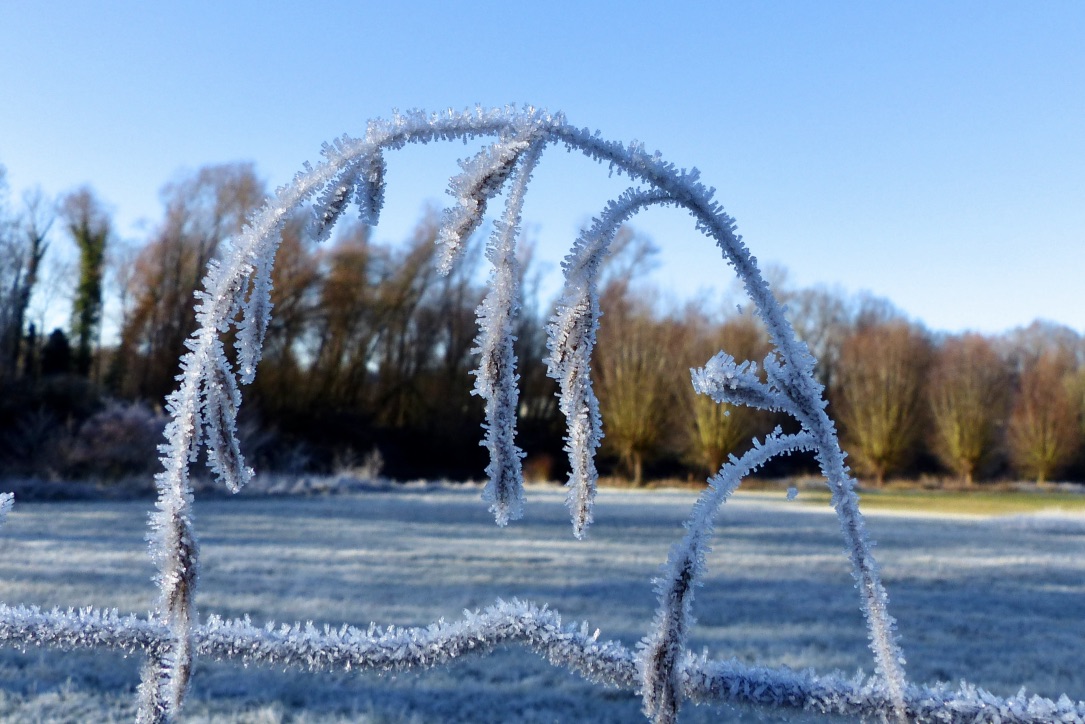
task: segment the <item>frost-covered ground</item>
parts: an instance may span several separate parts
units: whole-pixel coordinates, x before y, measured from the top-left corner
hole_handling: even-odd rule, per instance
[[[654,614],[651,580],[695,499],[685,492],[602,491],[588,541],[573,540],[560,488],[530,488],[525,519],[499,530],[478,498],[479,488],[415,488],[307,498],[247,498],[196,501],[196,522],[202,549],[200,612],[286,621],[419,625],[512,597],[548,603],[569,622],[585,620],[605,638],[635,645]],[[871,514],[868,519],[909,660],[908,674],[921,682],[968,680],[1003,696],[1023,686],[1044,696],[1085,698],[1085,628],[1085,516],[1038,516],[1002,519],[941,518]],[[724,506],[707,582],[697,593],[693,649],[755,663],[847,672],[871,668],[863,624],[832,511],[742,494]],[[282,722],[470,722],[638,721],[639,701],[629,694],[597,687],[553,667],[523,648],[510,648],[488,657],[466,659],[448,668],[400,675],[355,674],[315,675],[199,661],[185,717],[190,721]],[[149,502],[18,503],[0,535],[0,600],[9,603],[109,607],[142,613],[151,607],[155,595],[144,540]],[[0,649],[0,719],[7,721],[132,721],[139,662],[109,653],[20,652]],[[686,707],[683,722],[718,720],[719,712],[711,707]]]

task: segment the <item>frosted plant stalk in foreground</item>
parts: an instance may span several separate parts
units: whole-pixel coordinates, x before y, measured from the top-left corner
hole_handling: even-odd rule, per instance
[[[806,434],[784,436],[778,431],[739,458],[726,463],[699,498],[686,525],[686,536],[672,548],[662,575],[655,581],[659,604],[652,631],[642,641],[638,664],[641,691],[645,713],[656,722],[671,724],[677,720],[683,689],[681,658],[686,653],[686,635],[693,622],[692,608],[694,591],[705,568],[705,557],[709,550],[714,517],[720,507],[738,487],[742,480],[774,457],[800,450],[810,450],[813,438]]]
[[[217,660],[313,672],[401,671],[441,666],[461,657],[486,655],[502,645],[517,644],[600,685],[632,692],[640,686],[637,655],[618,642],[602,640],[587,624],[564,624],[559,613],[531,602],[500,601],[480,611],[465,612],[462,619],[413,628],[332,626],[305,623],[256,625],[247,619],[226,620],[213,615],[192,630],[195,654]],[[682,698],[701,703],[725,703],[760,706],[777,710],[781,716],[816,713],[875,721],[883,719],[891,703],[879,680],[752,666],[736,660],[711,660],[685,652],[678,666]],[[0,641],[68,650],[112,650],[135,654],[162,645],[171,634],[160,621],[95,609],[44,611],[35,607],[12,607],[0,604]],[[1054,700],[1022,693],[1004,699],[964,683],[957,688],[909,685],[905,694],[905,712],[910,721],[939,722],[1001,722],[1005,724],[1043,724],[1085,721],[1085,702],[1073,702],[1064,696]]]
[[[559,407],[567,421],[565,447],[570,463],[567,505],[572,516],[574,535],[581,539],[592,520],[592,510],[598,476],[593,459],[603,436],[601,418],[590,375],[590,367],[600,315],[598,286],[602,264],[621,225],[642,208],[655,204],[666,204],[670,197],[664,192],[644,192],[632,187],[610,203],[602,214],[575,242],[572,250],[562,263],[565,279],[564,289],[547,329],[549,354],[546,359],[548,375],[560,384]]]
[[[473,392],[486,401],[485,444],[490,453],[490,462],[486,469],[488,481],[483,497],[491,505],[497,524],[502,526],[523,516],[522,452],[515,443],[518,398],[514,332],[520,309],[520,268],[516,252],[522,206],[528,182],[542,150],[540,142],[526,147],[522,159],[517,156],[501,160],[500,173],[507,177],[506,167],[517,166],[503,219],[495,223],[494,234],[487,246],[486,255],[493,266],[488,291],[477,312],[480,329],[473,352],[481,356]]]
[[[150,537],[160,599],[145,618],[90,609],[48,612],[0,605],[0,641],[68,648],[113,648],[146,654],[138,719],[151,723],[179,717],[196,655],[316,670],[366,668],[391,670],[429,666],[506,642],[520,642],[597,682],[640,691],[647,715],[658,722],[673,722],[683,701],[731,701],[865,718],[942,721],[1085,721],[1085,704],[1018,696],[1004,700],[965,686],[958,691],[910,686],[850,474],[807,347],[798,340],[729,217],[692,170],[679,169],[637,143],[613,143],[538,109],[505,107],[428,115],[418,110],[370,122],[362,139],[343,137],[323,147],[324,161],[306,168],[272,196],[208,270],[197,308],[198,328],[187,341],[177,388],[166,401],[170,413]],[[499,524],[521,513],[520,451],[515,443],[516,382],[513,328],[519,305],[515,244],[527,181],[545,146],[562,145],[629,177],[634,185],[611,204],[574,246],[564,265],[567,286],[548,328],[548,373],[559,381],[572,472],[568,500],[575,535],[580,538],[591,521],[596,476],[593,455],[604,432],[589,374],[598,320],[598,269],[619,224],[650,204],[685,208],[699,230],[718,245],[756,307],[775,347],[761,368],[720,353],[693,375],[695,388],[719,401],[787,412],[802,428],[796,435],[774,434],[722,469],[694,507],[684,539],[675,546],[656,585],[660,608],[638,652],[562,627],[556,613],[527,604],[501,602],[460,622],[384,632],[292,626],[256,628],[246,620],[226,622],[212,615],[201,625],[196,606],[199,549],[192,517],[190,466],[203,446],[214,474],[233,492],[252,478],[236,438],[239,386],[254,379],[271,313],[271,272],[285,217],[311,201],[313,235],[325,240],[350,205],[357,205],[365,223],[376,224],[384,196],[386,155],[408,143],[494,139],[463,166],[449,188],[455,200],[440,234],[443,271],[455,264],[466,237],[481,226],[488,201],[505,192],[506,209],[487,250],[494,267],[491,290],[479,311],[477,392],[487,401],[486,444],[491,451],[487,495]],[[720,506],[748,473],[772,457],[798,450],[813,451],[830,490],[869,632],[876,676],[854,681],[696,658],[685,648],[685,636],[693,620],[693,597]],[[235,330],[236,366],[228,359],[222,339]],[[0,496],[0,518],[11,500]]]

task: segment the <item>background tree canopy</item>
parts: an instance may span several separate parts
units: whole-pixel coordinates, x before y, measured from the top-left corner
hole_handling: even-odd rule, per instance
[[[15,205],[0,183],[0,474],[58,479],[145,476],[152,467],[163,398],[173,389],[185,340],[195,327],[194,303],[208,263],[268,195],[251,162],[203,167],[162,187],[164,215],[141,242],[123,242],[112,236],[109,207],[86,186],[54,201],[32,193]],[[246,454],[259,470],[324,473],[352,469],[377,450],[386,474],[396,477],[481,478],[486,460],[477,440],[483,405],[471,395],[476,309],[482,296],[481,242],[473,237],[463,260],[448,277],[436,274],[437,212],[426,210],[408,239],[381,242],[360,222],[344,225],[326,245],[312,242],[305,218],[287,219],[273,272],[273,313],[260,370],[241,412]],[[854,467],[874,484],[898,476],[934,475],[971,482],[1020,476],[1032,480],[1085,479],[1085,340],[1071,329],[1041,322],[997,336],[935,334],[910,321],[887,300],[821,287],[795,289],[778,269],[774,286],[788,307],[792,323],[814,354]],[[736,293],[679,307],[648,282],[657,246],[627,227],[618,233],[603,271],[601,343],[593,364],[604,421],[603,472],[641,482],[653,478],[701,479],[782,421],[767,413],[721,405],[693,393],[687,373],[719,350],[760,363],[769,348],[763,328],[737,302]],[[539,267],[529,246],[519,262],[526,298],[515,336],[520,369],[520,436],[529,477],[558,480],[565,474],[556,386],[545,374],[545,323],[552,301],[538,298]],[[45,332],[31,301],[69,288],[70,325]],[[67,241],[75,246],[78,264],[49,270],[50,253]],[[811,462],[798,456],[769,466],[770,476],[809,472]],[[107,304],[119,309],[114,333],[102,337],[102,310]],[[88,465],[88,440],[111,463]],[[426,439],[426,455],[417,454],[417,439]]]

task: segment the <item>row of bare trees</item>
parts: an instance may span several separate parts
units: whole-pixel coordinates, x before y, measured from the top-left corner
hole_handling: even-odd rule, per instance
[[[906,319],[886,301],[864,296],[856,298],[823,289],[785,290],[793,323],[818,357],[818,375],[828,390],[831,407],[856,470],[880,486],[890,475],[950,474],[969,486],[980,478],[1017,476],[1042,482],[1059,475],[1081,478],[1085,440],[1085,339],[1068,328],[1042,323],[1001,335],[934,335]],[[631,478],[639,479],[646,459],[680,451],[688,463],[713,471],[731,454],[743,452],[753,434],[763,434],[782,421],[762,412],[716,404],[694,395],[681,372],[702,364],[719,348],[740,360],[761,361],[769,350],[767,337],[754,319],[741,313],[711,321],[700,307],[690,307],[666,317],[616,286],[609,289],[599,347],[598,376],[608,446],[624,463]]]
[[[476,444],[482,409],[470,395],[476,308],[483,294],[477,247],[449,277],[436,274],[436,213],[427,212],[409,239],[399,243],[377,243],[363,224],[349,225],[326,247],[311,243],[304,218],[287,219],[274,271],[274,317],[267,336],[261,370],[243,408],[250,455],[264,468],[323,469],[348,464],[377,447],[393,472],[423,475],[478,475],[484,455]],[[71,325],[52,334],[46,344],[17,320],[3,328],[19,348],[4,357],[26,359],[0,374],[0,383],[9,394],[0,401],[0,471],[35,472],[39,464],[79,458],[71,451],[88,448],[85,439],[101,439],[86,424],[115,425],[118,419],[153,426],[153,416],[112,414],[98,418],[112,399],[155,409],[173,388],[185,341],[194,328],[194,296],[208,265],[267,193],[250,163],[206,167],[163,188],[165,217],[144,244],[129,249],[117,243],[106,264],[109,221],[101,203],[86,189],[65,197],[58,206],[68,236],[79,252],[80,271],[73,292]],[[555,423],[556,403],[540,362],[523,370],[525,433],[530,440],[547,437],[561,446]],[[527,304],[518,344],[521,357],[541,361],[545,350],[538,308]],[[108,266],[118,310],[116,344],[99,345],[103,271]],[[33,287],[3,280],[11,298]],[[15,244],[15,214],[7,214],[12,230],[3,237]],[[60,477],[75,470],[62,465],[46,474]],[[148,438],[142,431],[119,432],[121,436]],[[533,274],[529,258],[524,258],[525,275]],[[41,431],[27,440],[27,429]]]
[[[87,471],[86,449],[105,450],[110,436],[141,440],[153,459],[153,410],[174,386],[178,359],[194,326],[193,303],[207,266],[267,192],[250,163],[205,167],[163,188],[164,218],[142,244],[124,246],[113,237],[107,207],[85,188],[50,205],[39,195],[25,199],[22,210],[0,209],[0,293],[0,382],[8,393],[0,404],[0,467],[31,469],[41,460],[79,459],[81,467],[51,471],[52,476]],[[304,218],[287,220],[274,271],[274,313],[261,370],[243,405],[248,453],[263,468],[332,469],[378,447],[393,475],[477,476],[486,462],[477,443],[482,404],[471,397],[476,307],[482,295],[479,245],[449,277],[435,273],[436,215],[425,213],[410,238],[397,243],[376,242],[365,225],[348,226],[325,247],[311,243]],[[791,289],[783,278],[777,282],[797,330],[818,359],[818,370],[857,471],[878,483],[893,475],[952,474],[963,481],[1015,475],[1043,481],[1058,475],[1084,478],[1085,341],[1070,329],[1042,324],[998,336],[937,336],[910,322],[885,300],[822,289]],[[770,414],[716,403],[693,394],[688,372],[722,348],[739,360],[762,361],[771,348],[756,318],[730,305],[703,302],[667,311],[642,280],[656,250],[645,239],[623,229],[606,271],[594,374],[604,421],[604,450],[617,471],[640,483],[647,476],[709,473],[780,422]],[[521,442],[529,454],[527,469],[541,476],[559,476],[562,423],[543,364],[545,311],[529,293],[516,343],[521,364]],[[54,215],[80,255],[73,283],[71,324],[46,338],[26,322],[29,301],[40,274]],[[105,281],[117,313],[117,344],[100,345]],[[527,288],[537,279],[529,249],[521,263]],[[117,405],[140,405],[146,415],[119,410]],[[41,430],[39,439],[26,440],[30,428]]]
[[[842,345],[839,383],[834,394],[838,415],[858,466],[880,482],[888,475],[905,469],[927,449],[967,485],[1008,465],[1017,475],[1043,482],[1064,471],[1079,456],[1085,436],[1082,388],[1085,381],[1081,340],[1067,330],[1040,325],[999,338],[968,334],[933,340],[921,330],[898,320],[856,330]]]

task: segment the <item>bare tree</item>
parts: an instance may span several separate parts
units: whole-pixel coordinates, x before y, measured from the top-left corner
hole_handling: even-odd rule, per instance
[[[718,471],[731,454],[738,454],[748,447],[753,436],[769,429],[769,415],[750,407],[716,402],[708,396],[696,393],[691,385],[683,385],[685,393],[682,397],[688,422],[691,456],[698,466],[711,475]],[[723,350],[739,361],[749,360],[760,364],[771,348],[763,328],[752,318],[744,315],[731,318],[719,324],[710,324],[693,310],[688,310],[685,321],[688,338],[688,367],[701,367],[714,354]]]
[[[677,398],[675,383],[679,376],[667,352],[680,346],[681,328],[674,323],[656,319],[650,306],[630,293],[623,282],[614,282],[602,294],[601,303],[604,312],[598,336],[596,371],[598,395],[605,431],[604,446],[618,455],[635,484],[640,485],[644,479],[644,464],[665,439],[668,419]]]
[[[358,224],[346,228],[336,239],[333,247],[322,254],[322,274],[312,341],[311,396],[315,403],[328,405],[333,409],[343,409],[361,404],[367,391],[368,368],[373,358],[378,331],[372,317],[378,280],[379,254],[371,243],[369,227]]]
[[[199,288],[209,260],[216,255],[222,242],[240,231],[247,215],[264,200],[264,187],[249,162],[208,167],[163,188],[167,217],[153,239],[137,256],[131,276],[132,307],[121,333],[121,353],[137,363],[129,367],[140,372],[128,380],[126,394],[158,401],[173,387],[179,354],[184,350],[184,340],[194,327],[194,292]]]
[[[799,289],[788,289],[785,271],[777,270],[781,299],[787,307],[787,315],[799,339],[807,344],[816,361],[815,374],[826,389],[832,390],[836,385],[836,377],[844,342],[855,330],[905,320],[903,313],[888,300],[865,292],[852,296],[841,289],[822,286]]]
[[[1022,375],[1043,356],[1053,357],[1066,367],[1071,368],[1085,366],[1085,340],[1074,330],[1064,325],[1044,320],[1038,320],[1025,327],[1019,327],[1004,334],[999,341],[1001,352],[1017,375]]]
[[[1011,459],[1016,470],[1040,483],[1046,482],[1074,457],[1081,444],[1081,430],[1078,410],[1070,390],[1070,370],[1062,356],[1048,351],[1027,367],[1021,377],[1020,384],[1009,422],[1008,440]]]
[[[13,337],[17,338],[21,336],[21,328],[15,326],[14,317],[14,309],[22,276],[22,255],[16,232],[16,224],[7,207],[7,197],[6,170],[0,164],[0,381],[14,376],[13,361]]]
[[[22,367],[24,371],[31,366],[29,358],[34,351],[23,344],[23,330],[32,295],[38,284],[41,272],[41,265],[49,245],[47,240],[49,232],[55,219],[55,203],[47,200],[39,188],[24,194],[24,209],[21,227],[22,235],[26,248],[26,273],[15,302],[13,326],[21,333],[15,340],[13,357],[17,367]]]
[[[928,341],[923,333],[905,322],[872,323],[856,330],[843,344],[835,398],[847,445],[858,468],[873,477],[877,485],[883,485],[886,475],[902,467],[914,451],[924,413],[925,397],[923,386],[930,354]]]
[[[781,296],[787,307],[788,317],[795,329],[796,335],[808,346],[816,361],[815,372],[820,382],[829,390],[833,388],[842,345],[852,330],[852,316],[847,298],[842,291],[823,287],[815,287],[784,292]]]
[[[420,381],[434,356],[436,329],[424,324],[428,317],[425,313],[437,275],[435,260],[437,247],[435,243],[439,228],[436,214],[427,214],[415,229],[409,242],[402,249],[388,249],[383,261],[380,284],[374,301],[378,334],[375,355],[377,370],[375,410],[381,423],[394,427],[402,427],[424,421],[427,404]]]
[[[543,314],[539,305],[539,288],[542,277],[541,270],[535,265],[535,244],[522,242],[518,250],[522,304],[517,320],[515,351],[519,364],[518,368],[520,393],[520,420],[522,428],[544,426],[559,422],[560,416],[557,403],[558,386],[546,375],[546,367],[543,361],[547,353],[546,343],[547,339]]]
[[[47,236],[54,219],[52,205],[46,201],[40,190],[24,193],[22,214],[12,215],[6,207],[3,167],[0,167],[0,379],[19,377],[29,367],[24,337],[27,311],[40,274],[40,267],[48,247]]]
[[[129,239],[117,239],[109,248],[106,261],[107,286],[117,303],[113,319],[116,328],[123,332],[128,326],[132,311],[132,301],[137,292],[135,284],[135,269],[142,248],[134,241]],[[122,395],[126,391],[127,377],[130,373],[131,351],[121,344],[107,351],[108,361],[104,382],[106,388],[114,395]]]
[[[469,388],[469,358],[476,330],[474,311],[480,292],[474,287],[472,263],[456,267],[447,277],[437,276],[434,263],[437,216],[428,212],[404,245],[385,245],[372,242],[364,225],[348,226],[324,257],[311,337],[313,404],[329,404],[339,410],[365,414],[382,427],[430,426],[433,413],[446,421],[454,409],[461,415],[471,399],[462,391]]]
[[[259,401],[262,409],[294,409],[305,403],[306,380],[305,359],[307,351],[304,345],[316,318],[321,277],[318,256],[307,233],[307,219],[301,215],[294,215],[284,223],[272,273],[272,305],[275,312],[269,323],[266,333],[260,372],[254,382],[254,395]]]
[[[1077,371],[1073,373],[1070,379],[1069,386],[1070,393],[1076,407],[1080,425],[1082,439],[1085,440],[1085,366],[1081,366]]]
[[[989,460],[996,449],[1010,398],[1010,376],[1006,365],[996,352],[991,342],[980,335],[967,334],[960,337],[951,337],[937,350],[929,379],[929,394],[934,450],[944,464],[960,476],[966,485],[971,485],[982,464]]]
[[[907,319],[904,313],[887,298],[874,295],[866,290],[857,294],[851,303],[852,326],[856,329],[896,324],[905,324]]]
[[[479,281],[483,247],[480,239],[469,241],[464,253],[447,275],[437,277],[430,282],[425,303],[419,313],[419,339],[425,339],[430,358],[423,384],[422,399],[426,402],[427,411],[422,421],[428,435],[447,434],[449,421],[462,420],[472,428],[477,425],[482,413],[473,394],[471,373],[477,366],[476,356],[472,354],[478,330],[476,311],[485,292]],[[519,348],[519,360],[529,360],[523,350]],[[532,338],[526,335],[524,342],[529,344]]]

